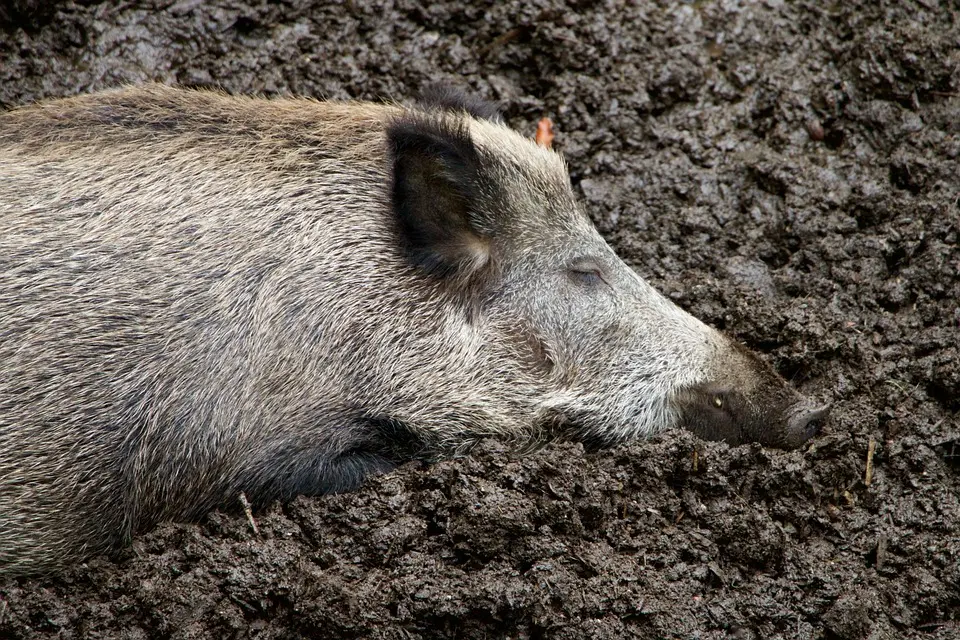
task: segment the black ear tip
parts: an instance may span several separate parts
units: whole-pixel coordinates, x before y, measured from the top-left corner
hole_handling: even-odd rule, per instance
[[[498,104],[468,93],[458,88],[442,83],[434,83],[427,86],[421,90],[418,105],[427,110],[456,111],[464,111],[476,118],[498,122],[502,120],[500,109]]]
[[[444,162],[450,165],[459,165],[467,163],[478,164],[477,152],[466,125],[453,119],[410,113],[393,121],[387,128],[386,136],[390,151],[395,163],[402,163],[406,160],[432,158],[438,162]]]

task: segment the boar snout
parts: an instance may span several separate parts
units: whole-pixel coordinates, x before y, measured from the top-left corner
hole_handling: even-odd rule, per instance
[[[784,449],[795,449],[817,434],[830,409],[829,405],[816,406],[809,401],[792,393],[785,398],[774,398],[754,393],[750,394],[721,385],[707,383],[686,387],[673,395],[673,405],[679,416],[680,425],[707,440],[722,441],[735,445],[751,442]]]

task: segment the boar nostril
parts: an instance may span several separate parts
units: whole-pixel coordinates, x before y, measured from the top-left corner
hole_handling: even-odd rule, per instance
[[[825,404],[819,407],[811,407],[808,405],[801,405],[797,407],[788,421],[788,429],[790,433],[797,434],[803,434],[805,438],[810,438],[818,433],[824,419],[828,416],[831,409],[831,405]]]

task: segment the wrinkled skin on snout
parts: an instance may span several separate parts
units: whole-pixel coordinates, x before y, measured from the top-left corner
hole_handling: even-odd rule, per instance
[[[562,157],[507,129],[487,105],[437,90],[415,108],[376,104],[254,99],[148,85],[0,113],[0,510],[0,575],[36,574],[123,544],[161,520],[191,520],[244,494],[255,506],[297,495],[343,491],[404,461],[462,454],[481,438],[493,436],[527,449],[560,438],[604,447],[681,426],[712,439],[796,448],[813,435],[823,412],[803,399],[759,358],[670,303],[620,260],[597,232],[574,196]]]

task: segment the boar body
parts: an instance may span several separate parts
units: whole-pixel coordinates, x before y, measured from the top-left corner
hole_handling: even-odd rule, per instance
[[[437,94],[418,107],[289,99],[265,100],[148,85],[47,103],[0,115],[0,575],[44,572],[121,544],[164,519],[193,519],[243,493],[254,503],[352,489],[365,477],[409,460],[464,454],[479,438],[494,436],[526,448],[563,437],[603,446],[684,425],[709,438],[792,447],[811,437],[816,411],[755,356],[667,301],[614,255],[575,200],[562,158],[505,128],[494,113],[454,94]]]

